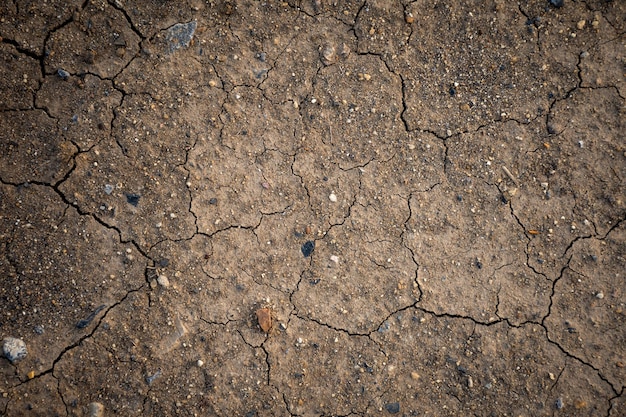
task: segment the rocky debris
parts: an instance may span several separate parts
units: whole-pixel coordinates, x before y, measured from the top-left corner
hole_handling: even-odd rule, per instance
[[[315,242],[313,241],[307,241],[302,245],[301,250],[304,257],[310,257],[313,252],[315,248]]]
[[[169,49],[169,53],[172,53],[179,49],[184,47],[188,47],[194,35],[197,25],[197,21],[191,21],[193,22],[175,24],[167,30],[166,39]]]
[[[3,340],[3,353],[6,358],[12,363],[14,363],[25,358],[28,354],[26,345],[24,341],[20,339],[12,337],[8,337]]]

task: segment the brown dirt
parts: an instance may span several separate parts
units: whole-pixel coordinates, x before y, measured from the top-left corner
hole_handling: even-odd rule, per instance
[[[152,415],[329,416],[333,415],[622,416],[626,414],[626,3],[618,0],[564,0],[561,8],[546,0],[521,2],[491,1],[287,1],[13,0],[0,4],[0,259],[0,336],[24,339],[29,355],[14,363],[0,357],[0,416],[96,416],[99,402],[107,415]],[[256,312],[263,311],[263,330]]]

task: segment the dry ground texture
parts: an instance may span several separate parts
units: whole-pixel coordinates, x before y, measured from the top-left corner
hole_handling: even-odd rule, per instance
[[[21,360],[0,359],[0,416],[29,416],[350,416],[622,416],[626,415],[626,78],[626,2],[621,0],[332,1],[2,0],[0,6],[0,337],[24,340],[29,354]]]

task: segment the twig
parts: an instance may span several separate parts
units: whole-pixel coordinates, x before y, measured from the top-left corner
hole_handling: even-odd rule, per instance
[[[512,174],[508,169],[506,166],[502,166],[502,168],[504,172],[515,184],[515,185],[519,187],[519,184],[515,177]]]

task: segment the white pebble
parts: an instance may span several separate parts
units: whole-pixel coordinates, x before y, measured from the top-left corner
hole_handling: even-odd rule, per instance
[[[11,337],[8,337],[3,340],[3,353],[6,358],[12,363],[24,359],[27,355],[27,350],[25,342],[23,340]]]
[[[605,298],[604,297],[604,296],[603,292],[599,292],[596,294],[596,298],[601,299]]]
[[[169,287],[170,283],[169,284],[169,279],[164,275],[159,275],[159,276],[157,279],[158,284],[165,288]]]
[[[197,362],[197,366],[200,367],[201,367],[205,364],[204,363],[203,361],[199,359]]]
[[[337,196],[333,193],[332,192],[329,196],[329,200],[332,202],[337,202]]]
[[[101,403],[95,402],[91,402],[88,406],[89,413],[88,414],[89,417],[100,417],[104,415],[104,407]]]
[[[331,255],[330,258],[331,261],[337,263],[339,262],[339,257],[335,255]]]

